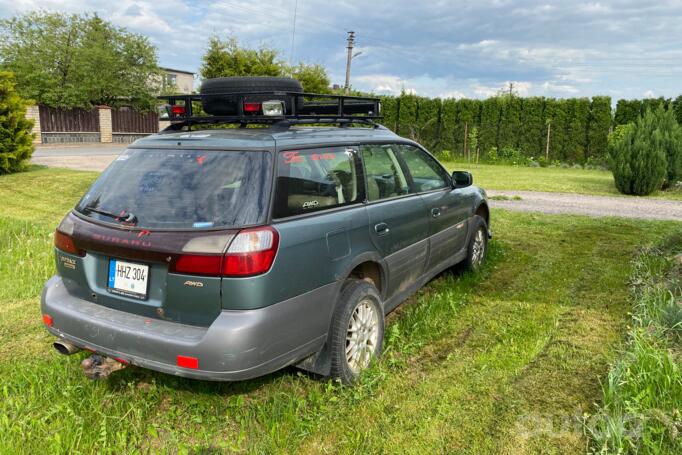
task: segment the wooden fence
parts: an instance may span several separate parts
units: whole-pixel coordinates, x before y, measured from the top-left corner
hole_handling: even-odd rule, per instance
[[[111,109],[112,127],[113,133],[155,133],[159,131],[158,115],[154,112],[142,112],[136,111],[130,108],[123,107],[118,109]]]
[[[42,132],[99,132],[100,128],[98,109],[94,108],[90,110],[80,109],[69,109],[55,108],[39,105],[40,124]]]

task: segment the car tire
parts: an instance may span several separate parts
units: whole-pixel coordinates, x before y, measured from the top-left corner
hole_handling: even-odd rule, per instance
[[[474,215],[472,222],[472,229],[467,248],[467,254],[465,259],[462,263],[462,267],[464,271],[469,271],[473,272],[477,271],[481,268],[485,261],[488,248],[488,229],[485,221],[480,215]]]
[[[200,90],[201,95],[210,95],[202,97],[202,107],[205,112],[211,115],[230,116],[238,114],[238,103],[240,96],[231,94],[241,94],[251,92],[278,91],[302,93],[303,89],[301,83],[295,79],[282,77],[223,77],[203,80]],[[285,102],[287,113],[291,113],[291,107],[298,96],[292,95],[251,95],[245,99],[250,102],[258,102],[274,100],[280,100]]]
[[[379,292],[373,284],[364,280],[353,279],[346,282],[343,288],[331,322],[330,337],[331,376],[338,379],[345,384],[352,384],[358,377],[363,370],[369,366],[372,360],[379,357],[382,349],[384,330],[384,313]]]

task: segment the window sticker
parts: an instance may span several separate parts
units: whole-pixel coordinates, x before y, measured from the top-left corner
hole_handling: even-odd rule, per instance
[[[285,152],[283,155],[285,160],[283,164],[303,163],[305,159],[301,155],[300,157],[299,152],[293,151],[291,152]]]
[[[214,223],[209,221],[204,221],[206,222],[197,222],[193,223],[193,228],[205,228],[212,227]]]

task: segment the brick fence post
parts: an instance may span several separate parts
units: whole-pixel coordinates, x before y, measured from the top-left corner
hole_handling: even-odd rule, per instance
[[[101,105],[97,106],[99,115],[100,142],[105,143],[113,143],[112,125],[112,121],[111,108],[108,106]]]
[[[33,143],[38,144],[42,143],[41,128],[39,106],[37,105],[27,106],[25,118],[33,121],[34,123],[32,131],[34,135]]]

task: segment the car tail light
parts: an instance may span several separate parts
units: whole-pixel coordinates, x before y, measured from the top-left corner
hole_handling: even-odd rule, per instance
[[[170,272],[192,275],[240,277],[259,275],[269,271],[274,261],[279,243],[279,236],[276,230],[270,227],[243,229],[231,241],[227,251],[224,255],[212,254],[184,254],[179,256],[170,267]]]
[[[50,315],[46,314],[43,314],[42,317],[43,322],[46,326],[51,327],[53,326],[53,319]]]
[[[185,107],[180,105],[175,105],[171,106],[171,114],[174,116],[183,116],[185,113]]]
[[[209,255],[187,254],[179,257],[175,262],[172,268],[172,272],[186,274],[210,276],[221,276],[222,256],[216,255]]]
[[[85,256],[85,251],[75,246],[74,242],[72,237],[57,230],[56,229],[54,236],[54,243],[55,247],[64,252],[82,257]]]
[[[199,369],[199,363],[198,358],[186,356],[178,355],[176,359],[177,366],[185,368],[195,369]]]
[[[276,230],[270,227],[242,230],[232,241],[224,258],[222,276],[251,276],[266,273],[272,265],[277,251],[279,240],[279,236]]]
[[[261,112],[262,104],[260,103],[248,102],[244,102],[243,107],[243,112],[246,114],[257,114]]]

